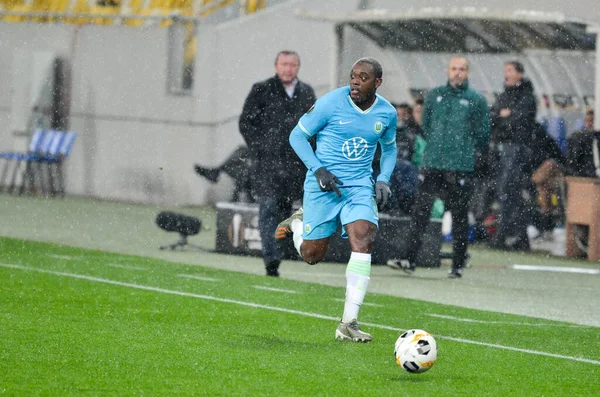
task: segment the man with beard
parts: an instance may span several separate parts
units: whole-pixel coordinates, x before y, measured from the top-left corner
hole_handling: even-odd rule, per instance
[[[489,141],[489,118],[487,104],[483,96],[468,85],[469,63],[464,57],[451,57],[448,68],[448,82],[429,91],[424,102],[422,130],[426,144],[419,174],[419,183],[415,200],[411,210],[410,236],[406,258],[387,261],[388,266],[410,274],[415,271],[417,256],[423,242],[423,237],[428,224],[432,208],[436,198],[442,199],[446,208],[452,215],[453,250],[452,257],[453,262],[449,278],[461,278],[466,264],[468,244],[468,207],[473,189],[473,177],[475,162],[475,153],[486,148]]]
[[[524,72],[524,65],[517,61],[509,61],[504,64],[504,91],[498,97],[490,111],[492,131],[492,140],[499,153],[498,176],[496,182],[497,195],[500,206],[500,217],[497,232],[491,244],[493,248],[513,250],[529,250],[530,246],[526,228],[530,222],[530,203],[526,200],[527,194],[531,190],[530,179],[533,171],[531,142],[537,108],[533,87],[530,81],[523,76]]]

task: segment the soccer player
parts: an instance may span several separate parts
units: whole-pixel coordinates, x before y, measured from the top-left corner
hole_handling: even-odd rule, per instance
[[[330,239],[341,222],[342,236],[349,239],[352,252],[346,271],[347,286],[343,316],[335,335],[337,339],[359,342],[371,342],[372,336],[360,329],[357,320],[359,309],[364,299],[370,278],[372,244],[378,227],[378,204],[384,207],[390,195],[389,180],[396,163],[396,109],[386,100],[375,92],[382,82],[382,67],[375,58],[361,58],[353,65],[350,75],[350,85],[335,90],[325,95],[302,117],[289,136],[290,144],[308,169],[304,185],[303,207],[278,225],[275,238],[279,240],[292,236],[296,249],[307,263],[313,265],[321,261],[326,253]],[[381,171],[374,184],[371,165],[378,142],[383,147],[380,163]],[[314,153],[308,140],[316,134],[317,148]]]

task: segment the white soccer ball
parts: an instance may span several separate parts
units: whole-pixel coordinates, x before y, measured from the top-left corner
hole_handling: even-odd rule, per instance
[[[426,331],[418,329],[413,329],[405,332],[398,338],[395,344],[395,348],[394,353],[397,364],[409,373],[421,373],[431,369],[437,358],[437,345],[435,339]]]

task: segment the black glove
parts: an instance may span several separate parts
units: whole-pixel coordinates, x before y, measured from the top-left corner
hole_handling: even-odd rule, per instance
[[[375,185],[375,189],[376,201],[379,207],[381,208],[385,207],[391,194],[391,191],[387,183],[381,181],[377,181]]]
[[[320,167],[322,168],[317,169],[314,173],[319,184],[321,191],[326,192],[332,191],[336,193],[338,197],[341,197],[341,194],[336,184],[343,185],[343,184],[335,175],[328,171],[325,167]]]

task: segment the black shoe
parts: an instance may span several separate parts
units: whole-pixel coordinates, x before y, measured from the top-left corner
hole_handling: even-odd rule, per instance
[[[218,182],[220,173],[220,170],[218,169],[205,168],[201,166],[196,164],[194,167],[196,173],[204,177],[210,181],[210,182],[214,183]]]
[[[452,268],[448,275],[448,278],[457,279],[462,277],[463,269],[464,268]]]
[[[278,269],[280,264],[280,261],[272,261],[266,264],[266,275],[272,277],[279,277],[279,273]]]
[[[407,260],[395,259],[391,259],[386,262],[387,266],[397,270],[401,270],[405,272],[407,274],[413,274],[416,268],[415,264],[411,263]]]

